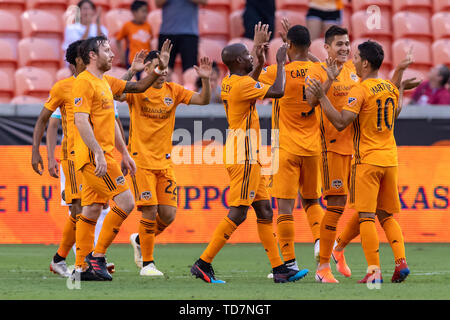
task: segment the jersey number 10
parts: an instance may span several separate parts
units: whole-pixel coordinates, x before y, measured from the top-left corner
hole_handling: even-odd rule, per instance
[[[382,131],[383,122],[382,118],[384,118],[384,123],[386,127],[388,130],[392,130],[394,122],[395,116],[395,104],[394,100],[390,97],[385,100],[384,105],[380,99],[376,100],[378,108],[377,111],[377,127],[378,131]],[[389,118],[389,110],[392,109],[391,117],[392,117],[390,121]]]

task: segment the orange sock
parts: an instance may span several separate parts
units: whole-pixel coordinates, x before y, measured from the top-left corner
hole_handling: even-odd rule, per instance
[[[392,217],[394,216],[390,216],[380,221],[380,223],[384,230],[391,247],[394,255],[395,263],[398,264],[401,259],[406,259],[404,240],[401,228],[397,221]]]
[[[106,216],[103,222],[103,225],[99,235],[97,243],[95,247],[94,252],[95,253],[105,254],[108,248],[111,244],[115,238],[120,229],[120,227],[123,222],[128,216],[126,212],[121,209],[117,206],[113,206]]]
[[[315,243],[320,237],[320,227],[324,214],[323,210],[320,205],[321,204],[316,203],[318,204],[313,204],[305,208],[306,215],[311,229],[314,241]]]
[[[207,247],[200,257],[204,262],[211,263],[214,258],[222,248],[230,237],[237,227],[235,223],[227,217],[225,217],[216,228],[213,235],[211,240]]]
[[[329,263],[334,243],[336,236],[336,229],[339,220],[344,210],[344,207],[336,206],[328,206],[323,218],[321,225],[320,232],[320,264]]]
[[[375,225],[375,218],[360,218],[360,227],[361,241],[362,247],[369,267],[370,266],[375,266],[380,267],[379,252],[379,241],[377,231]]]
[[[345,226],[344,230],[342,232],[338,237],[336,240],[337,244],[337,248],[341,248],[342,249],[346,247],[348,243],[358,236],[360,232],[359,220],[359,216],[358,212],[355,212]]]
[[[64,258],[66,258],[71,249],[75,242],[76,236],[76,226],[77,218],[74,218],[70,215],[65,224],[63,231],[61,242],[57,252],[58,255]]]
[[[93,249],[94,242],[95,236],[95,229],[96,221],[87,218],[81,214],[80,214],[76,224],[76,254],[75,267],[82,267],[86,266],[85,258]]]
[[[278,241],[280,248],[284,261],[288,261],[294,259],[295,259],[295,247],[294,243],[295,235],[294,218],[292,214],[285,214],[279,213],[277,220],[277,231]]]
[[[272,220],[262,219],[257,219],[257,224],[258,234],[261,242],[265,250],[270,262],[272,268],[278,267],[283,264],[283,262],[280,257],[278,249],[277,240],[273,229],[273,225]]]
[[[157,236],[163,232],[168,226],[168,224],[167,224],[163,221],[162,220],[159,216],[158,214],[156,217],[156,231],[155,236]]]
[[[142,254],[142,258],[144,262],[149,262],[154,260],[153,255],[155,239],[156,223],[154,220],[152,220],[141,218],[139,226],[139,233],[140,245]]]

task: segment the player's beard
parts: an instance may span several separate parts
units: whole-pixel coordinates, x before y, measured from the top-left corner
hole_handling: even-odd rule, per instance
[[[105,60],[99,63],[98,65],[98,69],[103,72],[105,72],[109,71],[112,67],[112,61],[110,64],[105,58]]]

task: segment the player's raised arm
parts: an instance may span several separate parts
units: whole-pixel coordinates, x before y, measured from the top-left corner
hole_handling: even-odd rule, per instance
[[[413,88],[417,87],[421,82],[421,80],[416,80],[416,78],[414,77],[402,81],[399,88],[399,94],[398,107],[396,111],[395,118],[397,119],[402,110],[403,104],[404,91]]]
[[[144,92],[155,82],[157,78],[165,72],[167,72],[168,65],[171,51],[173,46],[170,40],[166,39],[161,49],[161,53],[158,55],[159,63],[155,70],[144,78],[136,82],[128,81],[123,92],[124,93],[139,93]]]
[[[211,97],[211,90],[210,79],[212,72],[212,64],[211,60],[207,57],[201,57],[199,66],[193,66],[202,82],[202,89],[200,93],[197,92],[193,94],[190,100],[189,104],[204,105],[209,104]]]
[[[270,39],[272,32],[268,32],[269,25],[259,22],[255,25],[254,36],[254,43],[251,54],[253,58],[257,63],[254,66],[253,70],[249,74],[254,80],[258,81],[258,79],[266,60],[265,57],[265,52],[267,51]]]
[[[278,50],[276,55],[277,65],[277,73],[276,78],[272,86],[268,90],[264,98],[279,98],[283,97],[284,93],[286,80],[285,77],[285,66],[287,54],[287,45],[285,42]]]
[[[37,120],[33,133],[32,157],[31,162],[33,170],[40,175],[42,175],[44,168],[43,160],[39,151],[39,147],[47,124],[51,115],[52,115],[52,111],[48,110],[47,108],[43,108]]]

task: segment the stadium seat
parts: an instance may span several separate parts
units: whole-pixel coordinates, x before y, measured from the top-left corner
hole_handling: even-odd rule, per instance
[[[251,51],[253,47],[253,40],[247,38],[241,37],[231,39],[228,43],[228,45],[230,44],[237,43],[241,43],[247,46],[248,50]]]
[[[7,103],[11,100],[14,95],[14,88],[13,77],[10,77],[10,75],[2,69],[0,69],[0,79],[2,79],[0,82],[0,103]]]
[[[17,105],[36,104],[42,104],[45,102],[46,98],[40,98],[32,96],[23,95],[17,96],[16,96],[8,103]]]
[[[106,74],[119,79],[127,72],[127,69],[115,66],[113,66],[110,70],[105,73]]]
[[[407,79],[414,78],[414,77],[418,80],[426,80],[426,75],[427,73],[419,71],[419,70],[411,68],[408,68],[404,71],[402,79]],[[395,69],[392,69],[389,73],[388,77],[390,78],[388,79],[392,78],[393,75],[395,71]]]
[[[365,11],[369,6],[374,5],[378,6],[382,10],[390,10],[392,1],[390,0],[351,0],[352,10],[356,12],[357,11],[363,10]]]
[[[10,79],[12,79],[16,68],[17,68],[17,55],[16,46],[9,41],[4,39],[0,39],[0,70],[1,70],[7,74],[8,74]]]
[[[147,22],[151,25],[152,31],[152,36],[158,39],[160,27],[162,22],[162,11],[161,9],[157,9],[150,12],[147,18]]]
[[[26,10],[26,1],[24,0],[0,0],[0,10],[4,10],[9,12],[17,17],[19,17],[22,12]]]
[[[58,47],[53,46],[52,43],[44,39],[36,38],[24,38],[19,41],[18,45],[18,49],[19,67],[32,66],[42,68],[48,71],[53,77],[60,68],[61,60],[60,56],[59,51],[60,46]]]
[[[57,81],[68,78],[72,76],[72,73],[70,69],[65,67],[58,70],[56,74],[56,81]]]
[[[394,13],[402,11],[406,11],[415,13],[421,15],[426,18],[428,19],[431,17],[432,9],[432,0],[393,0],[392,12]]]
[[[435,13],[443,11],[450,11],[450,0],[433,0],[433,4],[434,10]]]
[[[405,38],[422,39],[431,41],[432,34],[429,20],[418,14],[410,12],[398,12],[394,14],[392,19],[394,35],[395,39]]]
[[[200,37],[207,37],[211,39],[215,39],[229,41],[229,17],[221,12],[208,9],[199,9],[199,20],[198,24]]]
[[[27,10],[21,15],[21,19],[22,31],[23,38],[30,37],[34,37],[50,39],[52,40],[54,44],[63,41],[63,34],[64,30],[62,24],[61,18],[54,15],[48,12],[41,10]]]
[[[375,19],[369,19],[370,15],[367,14],[366,11],[357,11],[352,14],[351,22],[352,26],[352,37],[357,38],[361,38],[368,37],[375,40],[380,39],[392,39],[392,34],[391,21],[390,16],[383,14],[380,15],[379,26],[376,25],[378,21]]]
[[[110,37],[115,37],[125,23],[132,20],[133,18],[132,14],[130,10],[124,9],[113,9],[109,11],[108,11],[105,16],[105,25],[108,30]]]
[[[423,72],[427,72],[432,65],[432,60],[431,56],[430,47],[428,43],[412,39],[397,39],[392,45],[393,58],[393,62],[394,66],[401,62],[406,56],[406,54],[411,46],[414,48],[412,53],[414,62],[411,67],[415,69]]]
[[[92,1],[96,6],[97,8],[101,8],[102,12],[102,14],[104,14],[109,10],[111,9],[110,2],[110,0],[94,0]],[[78,4],[80,0],[69,0],[69,5],[76,5]]]
[[[269,65],[274,64],[276,64],[276,54],[281,45],[283,45],[283,41],[280,37],[276,37],[271,40],[269,46],[268,53],[266,57],[267,62]]]
[[[432,44],[432,49],[431,47],[433,65],[444,64],[445,64],[450,67],[450,39],[439,39]]]
[[[435,40],[442,38],[450,38],[450,13],[448,12],[438,12],[432,16],[431,22],[432,26],[433,36]]]
[[[67,8],[67,0],[27,0],[27,9],[30,10],[37,9],[46,11],[53,14],[58,18],[62,16]]]
[[[134,1],[135,0],[109,0],[110,8],[113,9],[118,9],[120,8],[129,10],[131,5]],[[155,0],[152,0],[149,2],[153,2]],[[149,8],[150,10],[150,7]]]
[[[188,68],[183,74],[183,86],[190,90],[196,91],[196,84],[198,76],[197,73],[194,68]]]
[[[289,21],[291,26],[296,25],[301,25],[305,26],[306,24],[306,19],[305,14],[301,14],[297,11],[289,10],[277,10],[275,13],[275,29],[273,33],[274,38],[275,37],[279,37],[278,33],[283,30],[281,22],[283,18],[287,18]]]
[[[205,38],[200,38],[199,43],[198,54],[198,58],[201,58],[202,56],[206,56],[220,65],[222,64],[221,53],[226,44],[226,42],[224,42],[217,40]]]
[[[15,90],[16,96],[25,95],[36,97],[42,99],[46,99],[48,96],[51,88],[54,83],[54,77],[48,72],[43,69],[35,67],[24,67],[16,70],[14,78]]]
[[[20,22],[14,14],[10,12],[4,10],[0,10],[0,37],[3,39],[10,39],[16,42],[21,38],[21,27]]]
[[[231,11],[243,9],[245,8],[245,4],[246,0],[231,0]]]
[[[276,8],[279,9],[284,10],[288,10],[307,11],[309,6],[309,0],[277,0],[276,3]]]
[[[244,10],[240,9],[242,10],[236,10],[232,12],[229,16],[230,32],[230,38],[234,38],[241,37],[244,35],[245,29],[243,23],[243,14]]]
[[[320,38],[313,40],[311,43],[310,49],[309,49],[311,53],[317,57],[320,61],[324,61],[327,59],[328,55],[328,54],[325,48],[324,47],[324,40],[323,38]]]
[[[389,68],[389,71],[392,66],[392,50],[391,52],[392,47],[392,43],[390,40],[386,39],[376,39],[378,40],[373,40],[379,43],[383,48],[384,54],[383,66]],[[358,45],[368,40],[372,40],[369,38],[360,38],[358,39],[354,39],[351,43],[351,57],[352,59],[354,54],[357,50]]]
[[[201,7],[212,10],[221,11],[221,12],[229,14],[229,13],[231,10],[231,1],[229,0],[208,0],[206,4]]]
[[[348,7],[344,7],[343,9],[342,16],[342,27],[347,28],[348,32],[349,30],[350,38],[352,34],[351,27],[351,23],[352,9]]]

